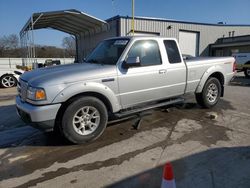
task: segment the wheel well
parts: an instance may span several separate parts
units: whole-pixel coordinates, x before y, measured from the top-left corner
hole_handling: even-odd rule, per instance
[[[212,74],[208,77],[210,78],[213,77],[218,79],[221,84],[221,97],[225,96],[224,95],[224,82],[225,82],[223,74],[219,72],[216,72]]]
[[[16,79],[14,75],[15,74],[8,73],[3,74],[1,77],[0,75],[1,78],[5,76],[11,75],[12,76]]]
[[[61,120],[61,118],[67,107],[67,106],[75,100],[81,97],[88,96],[95,97],[102,101],[106,107],[108,112],[112,112],[113,111],[112,106],[109,100],[103,95],[99,93],[93,92],[83,92],[85,93],[81,93],[73,96],[66,101],[62,103],[62,105],[59,110],[56,117],[56,124],[58,124]]]

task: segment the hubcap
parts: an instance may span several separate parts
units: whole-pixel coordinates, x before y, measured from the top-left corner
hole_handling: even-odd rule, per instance
[[[81,135],[88,135],[92,133],[98,128],[100,121],[100,114],[98,110],[94,107],[90,106],[85,106],[77,111],[74,116],[73,119],[73,127],[76,132]]]
[[[218,88],[216,84],[212,83],[208,86],[207,94],[207,98],[210,103],[211,103],[215,102],[218,96]]]
[[[7,88],[8,87],[13,87],[15,84],[15,79],[11,76],[4,76],[2,79],[2,85]]]

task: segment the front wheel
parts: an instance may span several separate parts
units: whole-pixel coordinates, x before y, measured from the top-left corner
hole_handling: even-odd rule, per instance
[[[8,88],[13,87],[17,85],[17,80],[13,75],[9,74],[7,74],[3,75],[0,79],[0,86],[4,88]]]
[[[107,110],[103,102],[98,99],[94,97],[82,97],[77,99],[70,104],[65,111],[62,119],[61,128],[62,133],[64,137],[72,143],[79,144],[94,140],[98,138],[102,134],[106,127],[108,118]]]
[[[250,78],[250,68],[248,68],[244,70],[244,73],[247,78]]]
[[[205,84],[203,89],[202,92],[203,93],[196,93],[196,99],[198,104],[203,107],[207,108],[211,108],[217,104],[220,98],[221,94],[221,84],[217,78],[211,77],[213,78],[209,78]]]

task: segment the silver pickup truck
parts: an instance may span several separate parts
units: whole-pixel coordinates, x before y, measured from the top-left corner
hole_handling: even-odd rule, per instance
[[[223,95],[224,91],[224,86],[231,80],[234,75],[235,67],[234,63],[235,59],[231,57],[225,58],[193,58],[188,61],[184,61],[182,57],[176,39],[158,37],[119,37],[105,40],[100,43],[86,59],[81,63],[43,68],[25,73],[19,78],[18,89],[19,94],[16,98],[16,104],[18,113],[24,121],[37,128],[48,130],[59,130],[65,138],[74,143],[81,143],[93,140],[99,137],[103,132],[106,127],[108,120],[113,116],[119,118],[142,112],[143,111],[154,108],[182,102],[182,96],[187,93],[195,93],[198,104],[207,108],[213,107]]]

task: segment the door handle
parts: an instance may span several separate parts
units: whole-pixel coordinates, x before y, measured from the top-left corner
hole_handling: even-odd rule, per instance
[[[166,73],[166,69],[161,69],[160,71],[159,69],[159,74],[165,74]]]

